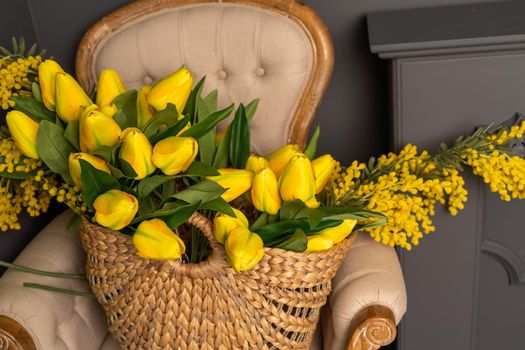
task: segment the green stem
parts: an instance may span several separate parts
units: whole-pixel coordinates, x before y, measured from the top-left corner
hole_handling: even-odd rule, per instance
[[[95,295],[93,293],[61,288],[50,286],[34,283],[29,283],[25,282],[22,287],[38,289],[55,292],[72,295],[93,298],[95,298]]]
[[[34,269],[19,265],[13,264],[0,260],[0,266],[20,271],[29,273],[51,277],[63,278],[68,279],[72,279],[87,280],[86,274],[74,274],[62,273],[52,272]]]

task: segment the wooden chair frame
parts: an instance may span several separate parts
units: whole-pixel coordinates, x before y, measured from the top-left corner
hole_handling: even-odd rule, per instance
[[[294,20],[301,25],[308,36],[315,51],[312,71],[293,117],[288,136],[288,142],[304,145],[311,124],[316,110],[326,89],[331,77],[334,62],[332,41],[325,25],[313,10],[308,7],[293,0],[138,0],[115,11],[104,17],[92,26],[84,36],[78,48],[76,62],[76,73],[79,81],[86,91],[92,92],[96,84],[96,78],[94,74],[94,54],[109,36],[120,28],[147,15],[165,9],[194,4],[207,3],[232,3],[248,5],[266,9],[280,13]],[[394,318],[391,310],[383,306],[373,305],[364,308],[352,321],[348,336],[348,350],[372,350],[390,344],[396,337],[396,328]],[[35,344],[26,330],[15,320],[5,316],[0,316],[0,350],[36,349]]]

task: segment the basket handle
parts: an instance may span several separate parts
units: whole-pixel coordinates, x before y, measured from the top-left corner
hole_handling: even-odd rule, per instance
[[[200,229],[208,240],[210,246],[213,251],[217,252],[222,251],[222,245],[216,239],[213,232],[213,227],[212,223],[208,218],[197,212],[195,212],[187,221],[187,223],[192,225]]]

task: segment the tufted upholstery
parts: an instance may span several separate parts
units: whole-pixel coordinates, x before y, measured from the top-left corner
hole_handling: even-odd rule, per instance
[[[185,64],[199,78],[206,76],[205,92],[219,88],[219,106],[224,107],[233,102],[245,104],[260,96],[259,108],[252,123],[252,150],[263,155],[286,143],[290,123],[312,71],[314,56],[314,49],[307,34],[298,22],[273,11],[240,4],[207,3],[177,7],[150,14],[123,26],[97,47],[91,73],[95,77],[102,69],[115,68],[121,75],[127,88],[135,88],[155,82]]]

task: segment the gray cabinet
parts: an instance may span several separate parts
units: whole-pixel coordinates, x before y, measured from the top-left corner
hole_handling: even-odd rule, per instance
[[[422,148],[436,150],[441,141],[451,142],[460,133],[470,133],[476,125],[503,121],[518,111],[525,112],[525,5],[518,1],[387,12],[369,14],[368,21],[371,49],[381,57],[390,60],[393,133],[393,148],[398,149],[404,144],[413,143]],[[443,210],[438,211],[435,220],[437,230],[424,238],[419,247],[411,252],[400,252],[408,293],[408,311],[399,329],[398,350],[464,350],[525,349],[522,333],[525,326],[525,211],[525,201],[502,202],[477,178],[467,174],[469,197],[468,207],[456,217],[451,217]]]

